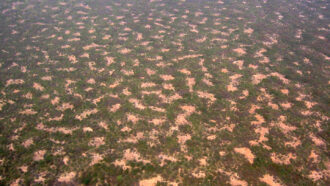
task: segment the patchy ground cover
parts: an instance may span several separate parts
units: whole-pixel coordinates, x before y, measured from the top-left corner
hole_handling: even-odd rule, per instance
[[[307,1],[291,0],[212,0],[208,1],[196,0],[61,0],[57,1],[43,0],[2,0],[0,8],[0,185],[158,185],[329,185],[330,167],[329,147],[330,49],[330,17],[329,2],[324,0]]]

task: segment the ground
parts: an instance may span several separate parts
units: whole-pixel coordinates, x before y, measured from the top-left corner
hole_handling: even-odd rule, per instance
[[[329,185],[330,167],[329,155],[330,79],[330,3],[325,0],[220,0],[216,1],[188,0],[142,0],[138,1],[130,0],[2,0],[0,12],[0,185],[94,185],[109,185]]]

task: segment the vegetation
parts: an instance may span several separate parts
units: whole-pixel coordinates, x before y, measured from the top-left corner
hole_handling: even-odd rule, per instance
[[[62,0],[58,1],[42,0],[2,0],[0,8],[0,113],[0,185],[176,185],[329,185],[330,168],[329,155],[330,80],[329,1],[274,0],[270,1],[216,0],[149,0]]]

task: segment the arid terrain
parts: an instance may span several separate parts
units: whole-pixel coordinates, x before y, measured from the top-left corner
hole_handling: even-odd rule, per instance
[[[0,185],[169,185],[267,185],[271,186],[288,185],[330,185],[330,153],[328,149],[330,141],[330,0],[116,0],[1,0],[0,5]]]

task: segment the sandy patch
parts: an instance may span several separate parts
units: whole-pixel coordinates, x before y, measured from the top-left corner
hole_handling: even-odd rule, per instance
[[[304,101],[305,104],[308,109],[311,109],[314,105],[318,104],[316,102],[306,101]]]
[[[93,132],[93,129],[89,127],[83,127],[83,132],[86,132],[84,133],[89,132]]]
[[[215,95],[207,92],[199,91],[197,91],[198,96],[201,98],[207,99],[209,100],[208,103],[209,105],[214,103],[216,100],[217,99],[213,96]]]
[[[138,141],[144,137],[144,133],[142,132],[137,132],[136,135],[132,135],[129,137],[124,139],[122,142],[129,143],[138,143]]]
[[[309,178],[315,182],[323,178],[323,173],[319,171],[313,171],[315,170],[311,171],[309,175],[308,174],[308,178]]]
[[[192,174],[193,177],[198,178],[205,178],[206,175],[204,171],[198,170],[200,171],[194,171]]]
[[[118,104],[111,105],[113,106],[109,108],[110,113],[111,112],[115,112],[117,111],[121,108],[121,104],[118,103]]]
[[[9,79],[8,81],[7,79],[6,86],[6,87],[10,85],[17,84],[23,84],[26,82],[22,79]]]
[[[98,127],[99,126],[105,129],[106,130],[108,130],[108,125],[103,121],[102,121],[98,123]]]
[[[3,100],[0,99],[0,111],[2,111],[3,105],[4,107],[7,103]]]
[[[246,54],[246,51],[242,48],[237,48],[232,51],[236,52],[239,56]]]
[[[73,55],[69,55],[71,56],[68,56],[69,61],[73,64],[74,64],[78,62],[75,56]]]
[[[106,62],[106,66],[109,66],[115,62],[113,57],[106,56],[105,58]]]
[[[186,118],[186,114],[179,114],[176,118],[175,122],[178,126],[179,125],[189,124],[189,123]]]
[[[194,40],[198,43],[202,43],[205,42],[207,38],[205,37],[202,38]]]
[[[317,137],[313,134],[310,134],[309,136],[314,143],[315,144],[318,146],[325,146],[326,144],[322,139]]]
[[[256,114],[255,117],[257,120],[256,121],[252,121],[251,124],[254,125],[260,125],[265,122],[265,121],[264,117],[259,114]]]
[[[193,87],[195,84],[195,79],[193,78],[186,78],[187,84],[189,88],[189,91],[192,92],[193,92]]]
[[[270,59],[268,57],[264,57],[258,61],[259,63],[264,64],[271,62],[270,61]]]
[[[56,109],[62,111],[62,112],[68,109],[73,110],[74,106],[74,105],[69,104],[71,103],[63,103],[62,105],[57,107]]]
[[[262,182],[266,182],[265,183],[271,186],[281,186],[281,185],[280,183],[276,181],[274,177],[268,174],[266,174],[261,178],[258,179]]]
[[[118,52],[122,54],[127,54],[131,52],[131,50],[126,48],[124,48],[118,51]]]
[[[228,130],[229,132],[233,132],[234,129],[236,125],[234,124],[228,124],[223,127],[219,129],[222,130]]]
[[[290,108],[291,108],[292,104],[290,102],[286,102],[284,103],[280,103],[281,107],[286,110]]]
[[[50,95],[48,94],[44,94],[39,98],[42,99],[49,99],[50,97]],[[0,108],[0,110],[1,110],[1,109]]]
[[[230,179],[229,184],[233,186],[248,186],[248,183],[245,181],[240,179],[239,175],[236,173],[228,171],[225,171],[221,169],[218,169],[218,173],[219,172],[222,174],[224,174],[230,177]]]
[[[255,112],[255,110],[260,109],[260,107],[256,105],[252,104],[250,110],[249,108],[249,113],[252,114],[256,113]]]
[[[288,134],[286,133],[296,130],[296,127],[287,125],[286,123],[285,125],[286,118],[285,116],[281,116],[279,117],[277,122],[273,122],[272,121],[271,126],[275,126],[279,127],[284,134]]]
[[[124,90],[123,88],[123,94],[127,96],[130,96],[132,93],[127,89],[129,88],[125,88]]]
[[[177,160],[178,159],[173,156],[169,155],[167,155],[162,153],[158,155],[158,157],[161,161],[160,166],[164,166],[166,163],[166,161],[172,162],[176,162]]]
[[[154,87],[157,85],[155,83],[151,82],[146,82],[141,84],[141,88],[147,88]]]
[[[154,111],[159,112],[163,112],[163,113],[167,111],[165,109],[153,106],[149,106],[148,108]]]
[[[214,85],[209,79],[203,78],[202,80],[206,85],[210,86],[214,86]]]
[[[239,61],[234,61],[233,64],[237,65],[240,70],[244,69],[243,68],[244,61],[242,60],[237,60]]]
[[[19,167],[20,170],[25,173],[28,171],[28,166],[23,166]]]
[[[291,160],[295,160],[296,158],[296,156],[291,153],[287,154],[288,155],[284,155],[273,153],[271,155],[271,160],[275,163],[279,164],[283,164],[287,165],[291,163],[290,162]]]
[[[195,107],[193,106],[188,105],[185,105],[180,107],[184,112],[184,113],[178,115],[175,121],[176,124],[179,125],[189,124],[189,123],[186,118],[190,116],[194,111],[195,113]]]
[[[134,71],[132,70],[128,70],[122,69],[121,71],[124,75],[129,76],[130,76],[134,75]]]
[[[150,76],[155,74],[157,72],[148,68],[146,68],[146,73]]]
[[[88,80],[87,79],[87,83],[91,84],[95,84],[96,83],[95,79],[91,78]]]
[[[301,114],[305,116],[309,116],[313,114],[314,113],[308,110],[304,110],[306,111],[301,111]]]
[[[144,179],[139,181],[139,185],[144,186],[156,186],[158,182],[162,182],[163,180],[163,179],[159,174],[158,176],[147,179]]]
[[[208,140],[212,141],[216,139],[216,135],[209,135],[211,136],[207,136],[207,140]]]
[[[202,72],[207,72],[208,71],[206,67],[204,65],[204,59],[200,59],[199,65],[200,65],[202,69],[201,68]]]
[[[111,37],[111,35],[105,35],[101,38],[104,40],[109,40]]]
[[[27,71],[27,70],[26,66],[21,66],[21,71],[22,73],[26,73]]]
[[[223,73],[228,73],[228,70],[226,68],[222,68],[221,71]]]
[[[68,155],[67,157],[66,155],[63,159],[63,163],[66,165],[68,165],[69,159]]]
[[[269,75],[279,78],[284,84],[288,84],[290,81],[284,77],[285,76],[277,72],[274,72]]]
[[[236,85],[237,86],[239,82],[238,83],[238,79],[242,77],[242,75],[238,74],[234,74],[236,75],[233,75],[229,77],[231,80],[230,84],[227,86],[227,91],[232,92],[237,90],[237,89]]]
[[[151,161],[141,159],[141,157],[139,153],[134,149],[135,150],[128,149],[127,148],[124,152],[123,158],[127,161],[134,161],[146,163],[148,163]]]
[[[88,144],[90,146],[98,147],[105,144],[105,138],[103,137],[96,137],[92,139]]]
[[[186,113],[190,115],[191,114],[194,112],[196,111],[194,110],[196,110],[194,106],[186,105],[179,107]]]
[[[186,152],[186,148],[187,148],[185,144],[186,142],[187,141],[191,139],[191,135],[189,134],[185,134],[183,135],[179,135],[177,136],[178,140],[178,142],[180,145],[182,151],[185,152]]]
[[[17,179],[9,185],[12,186],[20,186],[22,183],[21,184],[22,180],[23,179],[19,178]]]
[[[78,70],[75,68],[71,67],[69,68],[58,68],[55,70],[59,71],[72,72]]]
[[[255,70],[259,67],[257,65],[249,64],[248,67],[253,69]]]
[[[244,99],[248,97],[249,95],[249,91],[247,90],[243,90],[242,92],[242,96],[239,97],[239,99]]]
[[[285,146],[289,146],[295,148],[300,145],[301,145],[301,142],[298,138],[294,137],[293,136],[293,140],[288,142],[285,142]]]
[[[311,61],[309,61],[311,60],[305,57],[303,60],[304,63],[307,64],[312,65]]]
[[[236,88],[233,84],[230,83],[227,87],[227,91],[232,92],[237,90],[237,86]]]
[[[44,155],[46,154],[46,150],[40,150],[34,153],[34,155],[33,160],[36,161],[40,161],[44,159]]]
[[[258,84],[264,79],[268,77],[267,75],[261,74],[256,74],[252,76],[252,83],[254,84]]]
[[[83,111],[80,115],[76,115],[75,118],[76,119],[80,120],[81,121],[89,116],[93,114],[96,114],[98,111],[96,108],[95,109],[87,110]]]
[[[129,102],[133,104],[134,106],[135,107],[142,110],[146,108],[141,102],[140,100],[131,98],[130,100],[129,98]]]
[[[174,80],[174,77],[171,75],[160,75],[161,76],[159,77],[165,81],[169,81]]]
[[[186,75],[191,75],[191,72],[189,70],[185,69],[181,69],[178,71]]]
[[[255,157],[252,153],[250,149],[245,147],[240,147],[242,148],[234,148],[234,150],[235,152],[240,154],[244,156],[252,165],[253,162]]]
[[[100,47],[100,45],[93,43],[92,44],[84,46],[83,48],[84,50],[88,50],[92,48]]]
[[[163,124],[166,120],[162,118],[157,118],[153,119],[149,122],[152,123],[157,126]]]
[[[84,53],[79,57],[84,58],[89,58],[89,54],[88,53]]]
[[[55,98],[51,100],[51,104],[54,105],[58,104],[60,100],[60,98],[59,97],[55,97]]]
[[[54,128],[56,127],[47,128],[41,123],[39,123],[36,127],[36,129],[41,130],[42,130],[53,133],[58,132],[60,132],[64,134],[72,134],[73,131],[77,130],[77,128],[72,129],[61,127]]]
[[[61,175],[60,176],[58,179],[59,182],[65,182],[67,183],[73,181],[74,177],[75,179],[76,174],[75,172],[71,172],[69,173],[65,173]]]
[[[41,172],[37,177],[37,178],[33,180],[38,183],[43,182],[46,180],[45,178],[47,174],[47,172]]]
[[[32,138],[30,138],[28,139],[21,144],[26,148],[27,148],[34,143]]]
[[[207,166],[208,165],[207,161],[207,157],[204,157],[198,160],[199,161],[199,165],[202,166]]]
[[[126,126],[122,128],[121,131],[122,132],[130,132],[132,129]]]
[[[118,86],[121,82],[121,80],[116,80],[114,83],[109,85],[109,88],[114,88]]]
[[[38,83],[33,83],[33,88],[40,91],[44,91],[46,89]]]
[[[60,132],[64,134],[72,134],[73,131],[78,129],[72,129],[61,127],[58,128],[50,128],[46,131],[55,132]]]
[[[174,91],[175,89],[173,85],[169,83],[165,83],[163,84],[162,84],[164,89],[167,90],[169,90]]]
[[[15,151],[14,144],[12,143],[8,145],[7,146],[10,151]]]
[[[90,165],[91,166],[98,163],[103,160],[103,155],[101,155],[97,153],[92,153],[91,156],[92,154],[91,158],[92,158]]]
[[[139,41],[143,39],[143,37],[142,33],[137,33],[136,40]]]
[[[124,170],[131,169],[131,167],[126,164],[126,160],[122,159],[117,159],[113,164],[116,166],[120,167]]]
[[[231,176],[230,179],[230,185],[235,186],[248,186],[248,183],[246,181],[242,180],[239,179],[238,176]]]
[[[312,150],[308,158],[308,159],[314,163],[318,163],[319,161],[319,157],[316,153],[315,150]]]
[[[32,109],[26,109],[18,113],[25,115],[33,115],[38,113]]]
[[[244,29],[244,33],[251,35],[252,34],[254,30],[251,28],[246,28],[248,29]]]
[[[131,114],[128,113],[127,116],[127,121],[129,122],[133,122],[131,123],[136,124],[140,119],[138,116]]]
[[[192,54],[190,55],[186,55],[178,58],[178,60],[182,60],[187,59],[197,58],[203,56],[202,54]]]
[[[255,131],[254,129],[255,133],[259,134],[259,136],[258,140],[254,140],[250,141],[249,142],[250,145],[255,146],[253,145],[263,144],[263,147],[269,150],[271,149],[270,147],[264,144],[264,142],[268,141],[268,138],[265,136],[269,133],[269,129],[264,127],[258,127],[260,128],[256,128]]]
[[[175,95],[168,96],[168,97],[162,94],[161,95],[161,91],[157,91],[153,92],[156,93],[161,99],[163,103],[171,103],[175,100],[182,99],[182,97],[177,93],[173,94]]]
[[[289,94],[289,90],[287,89],[281,89],[281,93],[287,95]]]

